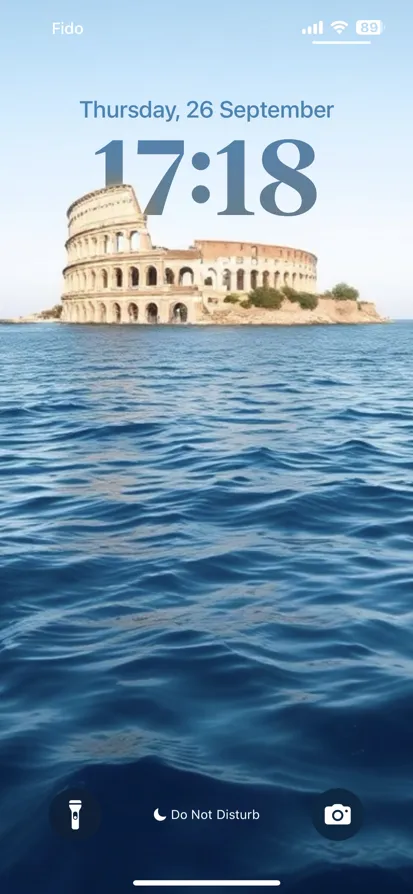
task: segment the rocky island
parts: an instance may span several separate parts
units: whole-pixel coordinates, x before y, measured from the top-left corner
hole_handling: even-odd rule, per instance
[[[196,321],[196,325],[308,325],[382,323],[389,322],[390,319],[380,316],[373,302],[340,300],[320,295],[315,308],[304,308],[298,303],[283,298],[279,308],[259,307],[249,304],[249,299],[232,303],[219,302],[212,307],[205,308],[202,316]],[[31,323],[60,322],[62,306],[58,304],[59,312],[55,308],[30,315],[0,320],[0,323],[27,324]]]

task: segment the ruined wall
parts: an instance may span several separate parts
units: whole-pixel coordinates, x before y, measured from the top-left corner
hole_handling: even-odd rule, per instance
[[[299,249],[259,244],[203,240],[186,249],[169,249],[153,246],[147,227],[147,222],[131,186],[121,185],[92,192],[75,201],[68,210],[67,265],[64,270],[63,322],[195,322],[199,317],[201,307],[212,303],[229,292],[245,292],[263,285],[280,288],[284,285],[306,291],[314,291],[316,284],[316,257]],[[156,304],[156,312],[147,308]]]

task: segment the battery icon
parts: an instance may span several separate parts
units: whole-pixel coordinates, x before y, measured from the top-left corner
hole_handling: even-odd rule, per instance
[[[380,20],[358,20],[356,23],[356,33],[359,35],[369,36],[379,35],[383,32],[385,27],[383,22]]]

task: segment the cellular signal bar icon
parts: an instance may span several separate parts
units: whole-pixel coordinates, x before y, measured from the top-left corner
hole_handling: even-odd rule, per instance
[[[323,21],[319,21],[319,22],[302,29],[302,34],[318,35],[322,35],[324,27]]]

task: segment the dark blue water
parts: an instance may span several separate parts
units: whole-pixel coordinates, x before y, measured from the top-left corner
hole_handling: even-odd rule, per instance
[[[0,720],[0,886],[2,894],[127,894],[134,878],[281,878],[281,892],[408,892],[413,888],[413,323],[383,326],[266,328],[1,326],[1,477]],[[89,788],[100,801],[103,819],[97,835],[85,842],[64,841],[50,829],[49,802],[61,790],[74,785]],[[315,832],[310,815],[314,794],[336,787],[351,789],[364,802],[365,822],[361,832],[346,842],[330,842]],[[258,809],[260,822],[154,822],[153,809]]]

